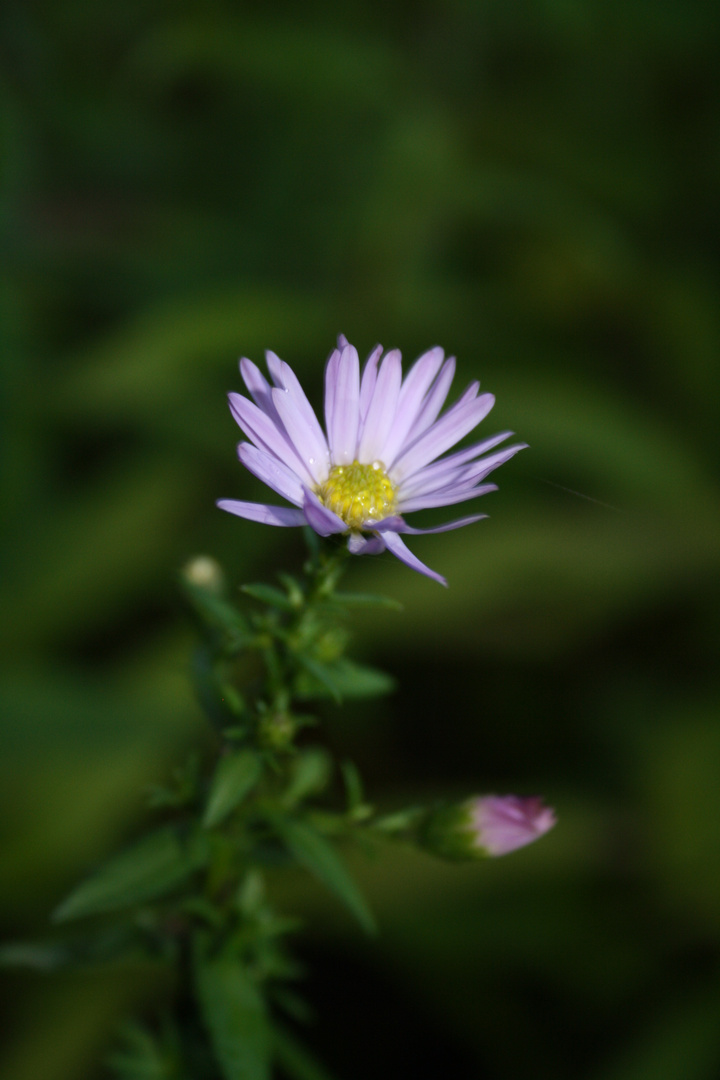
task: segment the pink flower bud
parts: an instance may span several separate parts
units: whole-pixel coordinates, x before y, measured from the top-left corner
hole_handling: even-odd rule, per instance
[[[545,805],[539,797],[487,796],[474,798],[467,804],[471,814],[473,830],[477,846],[491,856],[503,855],[532,842],[548,832],[556,823],[555,811]]]
[[[539,838],[556,824],[555,813],[537,797],[499,796],[489,795],[471,798],[459,804],[439,807],[429,814],[420,833],[420,841],[425,848],[442,857],[462,861],[506,854]]]

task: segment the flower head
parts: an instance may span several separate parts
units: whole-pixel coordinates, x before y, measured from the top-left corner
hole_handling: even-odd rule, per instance
[[[252,400],[236,393],[229,394],[231,413],[249,440],[238,445],[239,459],[249,470],[292,505],[288,507],[220,499],[218,507],[248,519],[277,526],[309,525],[320,535],[347,534],[350,552],[370,554],[388,549],[406,565],[446,585],[445,579],[422,563],[406,546],[401,535],[449,531],[479,520],[486,515],[473,515],[430,529],[413,529],[402,516],[415,510],[459,503],[497,488],[481,481],[524,446],[520,443],[488,454],[512,434],[506,431],[451,454],[441,457],[478,425],[495,404],[492,394],[479,394],[479,383],[473,382],[450,408],[440,415],[454,377],[455,361],[437,347],[420,356],[403,380],[400,351],[390,350],[383,358],[381,345],[372,350],[361,373],[357,351],[342,335],[327,362],[325,377],[325,434],[293,370],[272,352],[265,353],[272,387],[252,361],[241,359],[240,370]]]
[[[468,860],[506,854],[535,841],[556,825],[555,813],[537,797],[500,796],[488,795],[471,798],[460,804],[439,807],[429,815],[422,832],[422,843],[434,853],[455,860]]]

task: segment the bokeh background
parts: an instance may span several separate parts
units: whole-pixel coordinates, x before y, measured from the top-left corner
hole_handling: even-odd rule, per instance
[[[720,99],[718,11],[703,0],[456,0],[278,4],[221,0],[4,0],[1,19],[2,159],[3,530],[0,918],[5,939],[42,936],[51,910],[79,875],[124,841],[143,818],[145,789],[206,734],[188,675],[192,636],[177,590],[178,568],[198,552],[218,557],[234,585],[301,564],[300,534],[254,526],[214,510],[216,497],[258,498],[262,489],[238,464],[225,391],[241,388],[235,360],[271,347],[292,364],[318,404],[324,361],[339,330],[365,353],[379,340],[411,359],[436,342],[458,356],[460,387],[476,376],[499,400],[483,432],[512,428],[532,446],[497,474],[501,490],[481,500],[491,519],[467,530],[413,541],[414,550],[451,580],[447,592],[386,556],[354,562],[351,585],[401,599],[406,612],[354,620],[354,654],[394,673],[402,689],[391,699],[325,715],[328,741],[359,764],[380,807],[474,791],[544,793],[562,822],[540,845],[488,865],[454,868],[400,848],[351,861],[383,928],[371,943],[313,883],[278,882],[278,903],[306,916],[307,992],[319,1015],[307,1038],[340,1077],[476,1077],[491,1080],[714,1080],[720,1073],[720,744],[718,638],[718,431]],[[7,1036],[0,1058],[2,1080],[98,1080],[120,1015],[147,1000],[147,974],[129,969],[60,976],[6,973],[2,990]]]

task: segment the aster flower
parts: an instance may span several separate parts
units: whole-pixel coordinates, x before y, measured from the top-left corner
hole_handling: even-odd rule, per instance
[[[496,489],[496,484],[482,484],[487,475],[525,446],[519,443],[488,454],[513,433],[504,432],[442,457],[481,422],[495,403],[491,393],[479,394],[479,382],[472,382],[456,402],[440,416],[455,373],[455,360],[437,346],[420,356],[403,380],[400,351],[391,349],[383,358],[381,345],[372,350],[361,374],[357,350],[341,335],[327,362],[325,377],[325,434],[293,370],[272,352],[265,353],[272,387],[252,361],[242,358],[239,368],[252,400],[234,392],[229,395],[231,413],[250,442],[240,442],[237,453],[244,466],[293,506],[289,507],[221,499],[216,505],[243,518],[276,526],[310,525],[319,535],[348,534],[348,549],[355,554],[375,554],[387,549],[411,568],[445,585],[445,579],[420,561],[405,545],[402,535],[443,532],[474,523],[487,515],[472,515],[429,529],[413,528],[404,521],[405,513],[462,502]]]
[[[472,798],[460,804],[440,807],[431,812],[422,830],[421,843],[433,853],[450,859],[462,861],[507,854],[531,843],[545,834],[556,824],[555,812],[538,797],[530,797],[485,795]]]

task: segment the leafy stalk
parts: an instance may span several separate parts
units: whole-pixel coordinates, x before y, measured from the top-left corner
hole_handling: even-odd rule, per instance
[[[363,806],[361,780],[352,765],[342,766],[349,802],[339,810],[327,805],[327,790],[338,770],[320,743],[309,743],[305,730],[317,722],[306,710],[309,702],[330,697],[336,701],[385,693],[394,685],[386,675],[348,660],[344,655],[347,638],[340,621],[349,607],[385,601],[336,592],[346,560],[346,548],[327,550],[309,536],[310,556],[301,575],[278,574],[278,583],[244,585],[242,607],[230,600],[219,568],[209,559],[198,559],[187,567],[182,581],[201,638],[193,664],[197,693],[215,732],[215,758],[203,770],[195,760],[152,794],[154,822],[146,833],[84,880],[57,909],[55,919],[64,925],[85,919],[94,934],[107,936],[108,924],[119,926],[118,951],[141,950],[175,969],[174,1002],[154,1027],[130,1026],[109,1065],[121,1080],[203,1078],[210,1080],[269,1080],[277,1063],[291,1076],[313,1078],[328,1076],[281,1020],[283,1011],[296,1021],[307,1012],[292,986],[300,974],[286,944],[299,922],[275,913],[265,888],[274,866],[295,864],[308,871],[340,900],[368,933],[375,929],[372,914],[337,850],[337,841],[349,839],[372,811]],[[35,948],[15,953],[36,960],[41,953]]]

